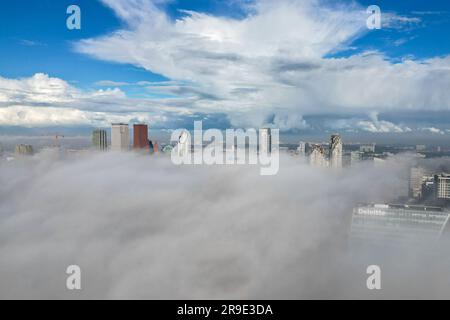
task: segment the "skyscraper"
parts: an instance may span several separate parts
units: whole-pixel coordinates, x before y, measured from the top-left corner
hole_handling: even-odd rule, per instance
[[[354,166],[361,162],[363,159],[363,157],[364,153],[360,151],[352,151],[350,154],[350,166]]]
[[[439,239],[448,224],[450,212],[440,207],[412,205],[372,204],[359,206],[353,209],[351,232],[351,239],[354,244],[379,244],[381,243],[395,245],[399,245],[411,243],[416,243],[422,245],[432,244],[435,240]]]
[[[441,174],[439,175],[435,175],[435,186],[436,198],[442,200],[450,200],[450,174]]]
[[[188,132],[186,131],[182,131],[179,137],[179,139],[177,147],[178,155],[179,157],[183,157],[187,156],[190,151],[190,148],[191,138]]]
[[[370,144],[368,144],[362,145],[360,146],[359,151],[363,153],[375,153],[376,144],[374,143]]]
[[[343,146],[341,136],[337,134],[331,136],[330,147],[330,166],[333,168],[341,168],[342,166],[342,162]]]
[[[426,170],[424,168],[420,167],[413,167],[410,169],[409,190],[409,196],[416,199],[420,199],[422,196],[422,185],[427,174]]]
[[[311,148],[311,152],[309,158],[310,165],[317,167],[327,167],[328,165],[326,157],[325,150],[322,145],[312,145]]]
[[[306,155],[306,142],[301,141],[300,140],[299,145],[297,149],[298,154],[303,157]]]
[[[259,132],[259,152],[265,154],[270,154],[272,151],[272,144],[271,129],[269,128],[261,128]]]
[[[108,146],[107,138],[107,134],[106,130],[98,129],[97,129],[93,131],[92,136],[92,141],[93,147],[99,150],[103,150],[101,151],[107,150]]]
[[[16,156],[23,156],[32,155],[34,151],[33,152],[33,148],[31,145],[27,145],[22,144],[15,146],[15,152]]]
[[[148,126],[144,124],[135,124],[133,127],[133,148],[138,149],[149,149],[148,128]]]
[[[129,129],[128,124],[119,123],[117,124],[112,124],[111,145],[112,150],[117,151],[124,151],[129,149]]]

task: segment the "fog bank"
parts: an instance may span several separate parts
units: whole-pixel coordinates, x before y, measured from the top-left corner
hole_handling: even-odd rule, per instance
[[[449,280],[447,273],[448,261],[408,251],[394,257],[373,252],[355,253],[348,250],[347,241],[353,205],[365,202],[392,202],[405,193],[409,159],[395,158],[382,167],[363,166],[337,172],[309,167],[298,158],[284,156],[277,176],[260,176],[258,166],[174,166],[166,156],[155,157],[132,154],[92,154],[69,159],[59,159],[47,151],[28,159],[0,163],[0,298],[60,298],[67,299],[90,298],[210,299],[387,298],[450,298]],[[383,290],[376,292],[366,290],[366,268],[368,263],[381,265],[383,272]],[[74,263],[82,268],[82,291],[66,290],[66,267]]]

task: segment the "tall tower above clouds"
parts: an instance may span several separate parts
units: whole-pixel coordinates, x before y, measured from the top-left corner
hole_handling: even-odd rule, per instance
[[[133,127],[133,148],[136,149],[149,149],[150,145],[148,137],[148,126],[145,124],[135,124]]]
[[[112,124],[111,135],[111,149],[114,151],[125,151],[129,149],[129,129],[128,124],[118,123],[116,124]]]
[[[309,161],[311,166],[318,167],[326,167],[328,166],[328,162],[326,158],[326,153],[324,147],[320,145],[315,144],[311,146],[311,152],[309,156]]]
[[[335,168],[341,168],[342,166],[343,146],[342,140],[340,135],[336,134],[335,134],[331,136],[330,147],[330,167]]]
[[[259,132],[259,152],[265,154],[271,154],[272,150],[272,142],[271,129],[269,128],[261,128]]]

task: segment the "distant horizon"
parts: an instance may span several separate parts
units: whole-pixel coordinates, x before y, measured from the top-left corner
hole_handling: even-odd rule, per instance
[[[375,143],[378,145],[402,145],[407,146],[426,145],[430,147],[438,147],[450,148],[450,139],[445,135],[409,133],[357,133],[335,132],[311,133],[300,133],[280,132],[280,144],[297,144],[301,141],[308,142],[325,142],[329,141],[331,135],[336,133],[342,136],[344,145],[355,144],[366,144]],[[110,139],[110,128],[91,128],[85,128],[82,130],[77,129],[75,132],[60,130],[39,130],[26,133],[28,134],[5,133],[0,130],[0,146],[3,138],[9,140],[16,139],[23,140],[30,139],[34,140],[39,139],[52,139],[56,134],[60,135],[64,135],[64,138],[77,138],[90,140],[95,129],[105,129],[108,133],[108,139]],[[153,129],[149,128],[149,138],[162,143],[169,143],[171,133],[173,129]]]

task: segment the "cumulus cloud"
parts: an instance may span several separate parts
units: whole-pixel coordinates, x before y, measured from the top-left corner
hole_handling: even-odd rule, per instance
[[[408,58],[394,62],[383,52],[354,50],[352,55],[338,58],[333,54],[349,48],[355,40],[367,34],[365,8],[354,2],[333,3],[319,0],[246,1],[243,5],[244,17],[236,18],[184,10],[179,18],[174,19],[165,12],[160,1],[142,0],[102,0],[123,22],[124,27],[109,34],[76,42],[73,46],[77,52],[102,60],[134,65],[167,77],[169,81],[132,83],[123,81],[102,80],[95,83],[101,90],[80,90],[61,79],[41,74],[22,79],[0,78],[0,125],[34,126],[64,124],[103,126],[115,119],[148,119],[156,126],[171,128],[197,114],[227,117],[227,123],[237,127],[279,126],[283,130],[314,130],[305,120],[307,116],[333,116],[335,120],[315,130],[353,126],[350,130],[360,130],[374,132],[406,132],[422,128],[403,123],[402,118],[386,120],[381,116],[390,112],[399,115],[403,112],[423,113],[431,111],[444,113],[450,111],[450,94],[447,89],[450,84],[450,57],[441,57],[418,60]],[[417,17],[400,16],[392,12],[383,14],[384,28],[400,28],[421,24]],[[148,93],[148,98],[129,98],[122,89],[129,86],[139,86],[143,96]],[[380,115],[375,122],[371,117],[374,113]]]
[[[413,130],[407,126],[399,124],[395,124],[389,121],[379,119],[379,114],[376,112],[371,112],[368,116],[364,117],[358,117],[343,119],[337,119],[327,120],[327,126],[335,130],[356,131],[358,130],[373,133],[405,133],[410,132]]]
[[[365,34],[365,9],[354,3],[332,5],[328,2],[315,0],[256,1],[246,7],[249,13],[245,18],[238,19],[188,11],[184,16],[174,21],[161,9],[150,0],[134,1],[103,1],[125,22],[127,27],[107,35],[78,42],[75,47],[77,51],[103,60],[133,64],[172,79],[187,81],[195,85],[189,89],[185,87],[182,92],[194,99],[188,101],[190,108],[203,112],[225,111],[233,124],[257,126],[262,124],[275,114],[282,118],[286,114],[293,117],[293,128],[303,125],[295,120],[311,114],[346,114],[356,110],[367,113],[400,110],[450,110],[450,98],[448,94],[450,58],[446,57],[423,60],[406,60],[394,63],[381,53],[364,53],[342,58],[330,58],[329,55],[346,47],[355,39]],[[385,13],[385,27],[398,28],[404,25],[418,24],[420,20],[414,17],[399,16],[393,13]],[[384,131],[386,126],[382,126],[371,131]]]
[[[191,115],[192,113],[181,105],[174,109],[158,100],[134,99],[129,99],[122,90],[116,87],[89,91],[83,91],[58,78],[51,77],[46,74],[39,73],[28,78],[16,79],[0,78],[0,125],[9,126],[37,127],[42,126],[67,125],[109,126],[111,122],[121,122],[138,121],[154,123],[158,123],[163,126],[171,118],[175,118],[181,115]],[[176,105],[177,101],[173,101],[171,105]]]
[[[429,128],[424,128],[421,130],[429,132],[433,134],[441,134],[441,135],[445,134],[445,131],[438,128],[432,127],[427,127]]]
[[[0,185],[0,298],[235,298],[387,298],[440,298],[449,297],[446,264],[429,254],[426,259],[419,259],[412,249],[387,259],[368,251],[352,257],[346,249],[352,209],[356,203],[393,201],[405,192],[405,160],[398,159],[381,168],[361,167],[339,172],[311,168],[297,159],[283,158],[280,172],[277,176],[261,177],[257,167],[176,167],[166,158],[154,158],[131,154],[103,154],[60,160],[52,153],[44,152],[31,159],[12,162],[0,162],[0,179],[9,183]],[[379,263],[383,269],[383,291],[374,294],[365,288],[367,264]],[[66,266],[76,264],[82,268],[82,291],[78,293],[65,290]]]

